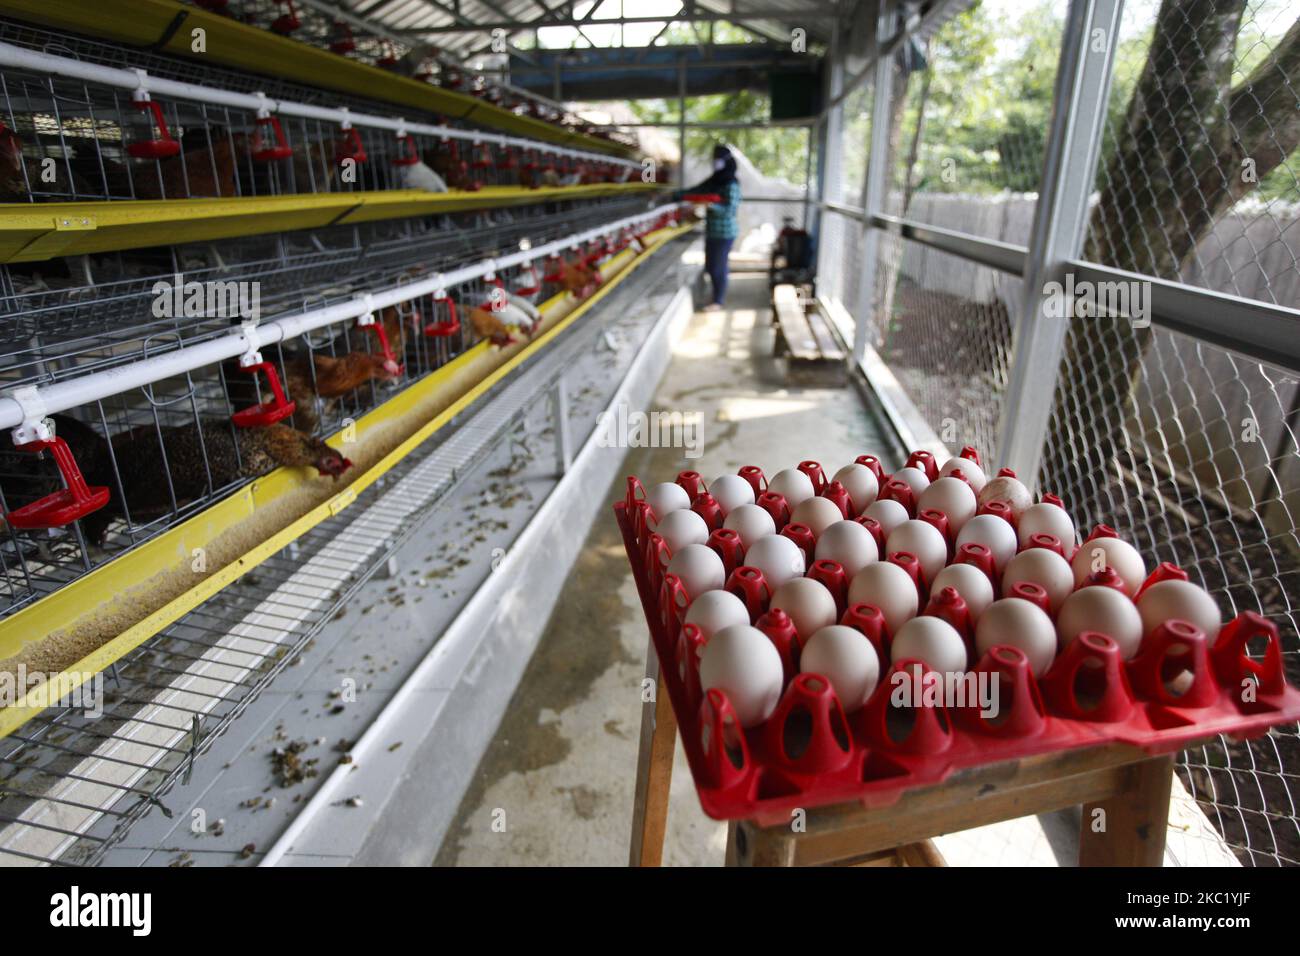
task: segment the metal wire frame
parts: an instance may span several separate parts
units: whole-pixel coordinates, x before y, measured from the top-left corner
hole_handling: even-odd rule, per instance
[[[465,143],[411,130],[403,140],[390,131],[357,125],[347,134],[331,121],[276,114],[260,125],[256,110],[154,97],[169,130],[166,137],[133,102],[128,90],[33,70],[9,69],[0,77],[1,121],[21,145],[20,175],[0,177],[0,201],[213,198],[436,187],[431,169],[441,170],[444,183],[454,188],[541,184],[561,185],[626,179],[629,169],[567,155],[551,156],[545,144],[530,148],[489,142]],[[133,144],[157,137],[177,141],[181,153],[167,159],[134,159],[126,152]],[[219,85],[229,74],[213,70],[217,80],[200,73],[197,82],[238,93],[247,83]],[[373,112],[364,102],[339,95],[329,106],[346,106],[358,114]],[[296,102],[315,103],[321,94],[296,89]],[[290,158],[269,159],[268,146],[289,148]],[[20,33],[30,46],[48,52],[52,44]],[[469,128],[466,124],[440,122],[436,125]],[[0,20],[0,40],[6,38]]]
[[[419,527],[419,522],[399,519],[413,505],[430,508],[514,432],[520,417],[515,415],[451,471],[411,480],[422,463],[439,453],[441,443],[435,441],[396,465],[381,483],[363,493],[359,503],[395,509],[389,530],[356,528],[356,508],[320,524],[250,574],[226,588],[115,664],[107,674],[102,716],[93,717],[74,707],[50,708],[0,742],[0,826],[19,823],[36,831],[41,853],[0,845],[0,858],[63,865],[95,865],[153,807],[171,817],[164,798],[279,673],[292,663],[320,630]],[[346,533],[350,544],[371,557],[359,568],[331,564],[328,547]],[[93,823],[82,830],[60,826],[51,809],[83,810]],[[99,760],[98,769],[87,776],[75,772],[87,760]],[[402,483],[406,498],[400,502],[387,490]],[[303,570],[310,565],[324,569],[319,577]],[[194,679],[196,664],[203,669],[203,679]]]
[[[108,438],[114,458],[97,477],[125,507],[123,517],[110,524],[102,541],[87,539],[84,521],[49,531],[19,531],[7,525],[0,543],[0,614],[11,613],[184,520],[244,483],[241,470],[236,442],[236,462],[212,462],[204,441],[197,461],[166,465],[175,430],[213,420],[228,423],[233,412],[269,398],[259,379],[250,381],[233,363],[224,363],[82,408],[73,416]],[[284,314],[318,308],[353,298],[358,292],[399,286],[464,262],[512,251],[525,241],[538,245],[636,211],[637,203],[619,200],[498,223],[473,219],[452,230],[434,230],[417,243],[408,234],[371,243],[348,227],[333,250],[327,235],[303,263],[278,257],[207,272],[228,281],[256,282],[269,275],[282,291],[274,300]],[[401,374],[388,379],[368,378],[344,394],[318,401],[308,396],[318,391],[318,363],[355,353],[376,354],[378,338],[348,324],[302,338],[264,356],[275,363],[287,390],[299,390],[299,407],[284,423],[328,436],[399,391],[438,369],[474,343],[467,310],[488,300],[489,289],[481,278],[447,290],[461,308],[461,330],[451,337],[422,335],[423,328],[448,316],[448,305],[430,295],[415,297],[383,318]],[[119,364],[230,332],[231,318],[218,316],[157,320],[150,313],[155,281],[172,282],[176,275],[166,272],[130,282],[127,290],[79,288],[70,308],[81,310],[98,293],[119,302],[120,325],[101,334],[36,345],[10,356],[10,367],[0,371],[0,381],[45,382]],[[160,471],[152,480],[168,493],[160,514],[131,514],[129,504],[140,492],[122,484],[116,440],[158,442]],[[5,513],[61,487],[57,470],[25,452],[0,450],[0,506]],[[303,294],[303,272],[332,271],[330,287]],[[537,272],[501,275],[507,289],[536,286]],[[197,481],[205,489],[201,494],[178,495],[173,470],[180,466],[187,486]],[[124,444],[121,453],[141,454],[148,446]],[[544,286],[534,297],[548,296],[555,288]],[[323,263],[318,249],[332,250]]]
[[[322,303],[322,297],[370,286],[417,266],[441,272],[466,259],[485,258],[520,248],[521,241],[536,245],[645,209],[644,199],[611,198],[461,213],[435,218],[407,219],[186,246],[165,247],[26,265],[0,266],[0,344],[6,351],[0,362],[0,381],[7,386],[53,380],[61,374],[82,374],[98,361],[116,362],[116,354],[157,331],[176,331],[188,339],[227,329],[229,322],[202,316],[161,319],[152,313],[156,283],[182,275],[186,281],[258,282],[263,315],[303,310]]]
[[[482,74],[444,62],[435,49],[418,49],[406,39],[375,27],[366,28],[353,16],[336,17],[310,4],[295,3],[294,10],[299,26],[282,35],[318,48],[338,52],[337,46],[351,40],[353,47],[340,55],[444,87],[478,96],[502,108],[571,129],[580,129],[585,125],[578,115],[561,104],[511,86],[491,81]],[[279,32],[274,26],[289,11],[288,0],[232,0],[227,13],[247,24]],[[628,145],[635,145],[628,136],[614,136]]]
[[[1092,261],[1277,304],[1294,306],[1300,299],[1300,166],[1287,116],[1300,109],[1300,79],[1288,70],[1284,49],[1295,33],[1295,9],[1252,0],[1244,5],[1234,47],[1227,52],[1232,78],[1231,89],[1214,84],[1212,97],[1203,96],[1201,81],[1179,68],[1137,76],[1142,59],[1131,58],[1117,66],[1117,78],[1138,89],[1130,113],[1112,109],[1105,125],[1099,185],[1102,198],[1089,222],[1087,256]],[[1143,27],[1150,32],[1148,56],[1169,63],[1218,64],[1225,53],[1206,47],[1206,26],[1222,29],[1207,16],[1200,23],[1191,16],[1202,7],[1170,7],[1158,29],[1156,7],[1147,8]],[[1271,173],[1260,167],[1277,153]],[[1215,224],[1207,233],[1197,229],[1206,220]],[[1252,187],[1255,181],[1270,187],[1267,193]],[[1135,153],[1155,161],[1132,162]],[[1160,216],[1143,214],[1154,207],[1163,210]]]
[[[1228,616],[1247,610],[1264,614],[1280,626],[1286,672],[1293,685],[1300,681],[1300,477],[1296,469],[1300,423],[1300,384],[1292,373],[1242,358],[1215,346],[1157,328],[1143,332],[1137,375],[1127,378],[1123,361],[1101,366],[1084,362],[1081,337],[1101,338],[1121,357],[1131,336],[1126,319],[1099,319],[1074,325],[1067,347],[1067,373],[1055,397],[1052,434],[1071,436],[1066,443],[1046,449],[1040,481],[1066,498],[1080,524],[1108,523],[1154,559],[1176,563],[1215,597]],[[1300,814],[1296,804],[1300,727],[1291,724],[1250,743],[1222,739],[1182,753],[1179,775],[1244,863],[1300,865]],[[1113,395],[1119,386],[1126,398],[1117,404],[1098,397]]]
[[[1227,616],[1247,609],[1263,613],[1279,625],[1285,665],[1292,682],[1300,680],[1300,648],[1296,609],[1300,599],[1300,541],[1297,537],[1297,433],[1300,413],[1293,350],[1269,349],[1251,324],[1234,320],[1254,310],[1284,329],[1288,310],[1224,298],[1195,288],[1152,284],[1154,329],[1134,328],[1127,319],[1074,319],[1061,349],[1036,381],[1048,384],[1018,398],[1049,412],[1037,487],[1061,494],[1081,527],[1106,521],[1155,559],[1175,562],[1212,593]],[[904,220],[885,214],[901,208],[901,165],[911,129],[905,122],[899,148],[884,150],[886,172],[898,186],[857,212],[824,201],[822,218],[840,232],[864,221],[875,232],[872,293],[856,312],[864,340],[883,348],[892,370],[950,448],[972,441],[995,464],[1005,463],[997,422],[1008,399],[1008,374],[1024,357],[1015,352],[1016,325],[1031,248],[998,240],[1015,232],[965,225],[945,216],[941,204],[910,208]],[[1257,865],[1300,864],[1300,815],[1297,810],[1300,727],[1287,725],[1254,742],[1219,740],[1180,755],[1178,774],[1241,862]],[[1252,269],[1229,268],[1237,281],[1215,280],[1213,284],[1269,303],[1280,276],[1291,282],[1295,249],[1282,220],[1287,206],[1273,199],[1264,206],[1241,203],[1233,215],[1260,217],[1247,227],[1262,243],[1237,243],[1234,249]],[[1179,152],[1129,165],[1131,203],[1188,159]],[[1129,233],[1157,246],[1177,240],[1182,223],[1169,221],[1166,234]],[[1142,279],[1071,259],[1066,270],[1085,268],[1106,280]],[[1200,284],[1211,271],[1193,261],[1193,273],[1162,273],[1156,277]],[[1117,150],[1125,128],[1111,117],[1107,150]],[[1267,273],[1266,285],[1242,286],[1246,274]],[[848,279],[826,290],[850,302]],[[1280,250],[1281,272],[1265,264],[1265,252]],[[1224,301],[1218,328],[1202,319]]]
[[[100,717],[70,706],[47,709],[0,743],[0,861],[76,865],[97,864],[153,807],[171,818],[166,796],[177,782],[185,782],[194,764],[285,667],[291,666],[320,630],[421,524],[410,517],[434,506],[503,444],[540,431],[534,411],[545,407],[545,415],[563,414],[564,402],[538,403],[537,396],[566,389],[564,356],[532,366],[518,383],[498,383],[482,412],[406,457],[344,514],[326,521],[111,667]],[[589,342],[601,333],[597,328],[581,334]]]

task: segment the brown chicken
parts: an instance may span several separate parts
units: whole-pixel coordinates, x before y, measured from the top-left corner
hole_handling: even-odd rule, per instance
[[[242,133],[229,136],[218,132],[210,137],[198,136],[198,141],[204,146],[187,150],[183,155],[154,162],[138,162],[133,172],[136,197],[142,199],[171,199],[233,197],[237,195],[236,166],[247,152],[247,138]]]
[[[321,417],[331,409],[335,399],[373,380],[386,381],[397,378],[400,373],[398,363],[384,358],[382,354],[352,352],[339,357],[317,354],[296,358],[286,363],[286,393],[295,403],[294,422],[304,430],[312,433],[318,427]]]
[[[315,432],[322,417],[334,405],[331,401],[371,381],[387,381],[399,377],[407,339],[406,323],[395,308],[390,307],[381,311],[381,321],[393,359],[389,360],[377,352],[356,351],[336,357],[321,353],[297,354],[287,351],[282,355],[278,344],[262,348],[263,357],[278,370],[283,369],[285,394],[297,404],[292,423],[305,432]],[[269,393],[264,380],[260,382],[240,369],[237,361],[231,360],[224,365],[225,390],[232,408],[238,410],[268,399]],[[415,322],[419,319],[413,315],[410,321]],[[376,340],[371,347],[378,348]]]
[[[22,139],[11,129],[0,121],[0,202],[26,201],[35,193],[38,198],[55,200],[96,195],[89,183],[80,173],[69,154],[67,159],[56,156],[46,156],[37,143],[39,158],[24,156]]]
[[[424,150],[422,161],[451,189],[464,190],[473,188],[473,183],[468,163],[461,155],[460,146],[454,139],[444,143],[439,143],[436,147]]]
[[[24,176],[24,159],[22,153],[22,142],[15,132],[0,122],[0,201],[17,201],[27,198],[28,194],[27,182]]]
[[[566,263],[561,270],[561,286],[567,291],[572,293],[577,299],[584,299],[592,295],[599,286],[603,283],[604,279],[600,271],[582,260]]]
[[[171,513],[175,491],[175,507],[182,507],[240,480],[265,475],[279,466],[308,467],[336,479],[352,465],[346,457],[320,440],[283,424],[247,429],[234,428],[227,420],[204,419],[198,427],[192,424],[162,428],[161,437],[153,424],[142,425],[114,436],[111,444],[118,471],[116,478],[106,455],[86,476],[89,483],[110,488],[109,504],[81,520],[84,534],[91,543],[101,545],[110,522],[129,513],[133,524]]]

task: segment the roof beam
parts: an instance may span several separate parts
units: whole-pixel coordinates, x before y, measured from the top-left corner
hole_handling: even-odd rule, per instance
[[[640,15],[622,16],[594,21],[568,15],[560,17],[541,17],[527,22],[511,21],[480,22],[471,27],[447,25],[399,30],[400,34],[412,36],[488,32],[498,29],[516,32],[547,27],[581,27],[595,21],[601,25],[628,25],[670,22],[690,23],[729,22],[741,25],[737,20],[769,19],[787,21],[793,18],[802,21],[832,19],[835,15],[833,11],[799,11],[770,9],[721,13],[695,8],[690,12],[684,10],[674,15]]]

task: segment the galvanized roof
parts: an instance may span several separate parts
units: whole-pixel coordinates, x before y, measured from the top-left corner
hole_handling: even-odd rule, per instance
[[[332,6],[410,40],[427,42],[461,57],[488,47],[494,29],[504,30],[508,35],[551,25],[601,25],[619,14],[618,0],[605,0],[594,8],[579,6],[577,15],[570,4],[548,0],[341,0],[331,5],[317,1],[310,5],[322,8]],[[826,42],[830,36],[832,18],[839,4],[831,0],[694,0],[693,5],[697,17],[726,19],[774,42],[789,43],[793,29],[803,29],[810,42]],[[622,15],[635,20],[667,21],[677,19],[676,15],[660,16],[658,6],[645,13],[646,7],[635,0],[622,0]],[[682,9],[687,9],[693,4],[688,0]]]

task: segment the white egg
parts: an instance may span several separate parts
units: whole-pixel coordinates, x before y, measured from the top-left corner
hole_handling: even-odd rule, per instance
[[[749,613],[742,600],[730,592],[721,590],[705,591],[692,600],[684,618],[684,623],[694,624],[698,628],[706,641],[714,634],[726,628],[738,625],[748,625],[750,621]]]
[[[802,472],[796,469],[786,469],[777,473],[768,483],[768,490],[782,495],[785,499],[788,506],[792,511],[798,504],[814,495],[814,488],[811,480]]]
[[[995,572],[1000,574],[1005,566],[1015,554],[1017,549],[1017,538],[1015,530],[1008,521],[996,515],[986,514],[975,516],[969,520],[958,535],[955,546],[959,548],[964,544],[971,542],[981,544],[988,548],[992,555]]]
[[[1119,538],[1099,537],[1081,545],[1071,560],[1076,587],[1082,586],[1090,574],[1108,566],[1112,568],[1124,583],[1130,595],[1136,594],[1147,575],[1146,565],[1141,555],[1134,546]]]
[[[961,635],[947,622],[937,617],[929,616],[918,616],[906,622],[892,640],[890,647],[891,659],[895,662],[906,659],[920,659],[932,669],[942,674],[957,674],[967,670],[967,650]]]
[[[783,667],[779,653],[770,639],[757,628],[745,624],[720,629],[710,638],[701,655],[700,668],[701,687],[705,690],[717,688],[726,693],[742,726],[746,728],[757,726],[767,719],[775,709],[783,688]]]
[[[977,510],[977,497],[969,485],[960,479],[949,476],[939,478],[924,490],[918,500],[918,510],[925,509],[938,510],[946,516],[952,534],[956,535]]]
[[[930,484],[930,480],[923,470],[910,466],[899,469],[890,478],[904,481],[911,489],[915,498],[919,498],[920,494],[927,489]]]
[[[1057,634],[1050,617],[1036,605],[1029,601],[1015,597],[1000,599],[989,606],[976,624],[975,641],[978,653],[981,657],[996,645],[1009,645],[1019,648],[1027,657],[1031,671],[1035,677],[1041,677],[1053,663],[1057,648]]]
[[[783,610],[791,619],[802,644],[815,632],[821,628],[836,623],[837,609],[834,598],[826,587],[819,582],[810,578],[802,577],[792,579],[780,586],[772,596],[770,607]]]
[[[1121,656],[1126,660],[1132,658],[1139,650],[1143,635],[1142,619],[1136,606],[1126,595],[1111,587],[1097,585],[1084,587],[1076,591],[1065,600],[1057,616],[1057,631],[1062,648],[1084,631],[1096,631],[1111,637],[1119,646]]]
[[[675,483],[665,482],[653,486],[647,491],[646,497],[656,518],[661,521],[669,514],[678,510],[689,509],[691,504],[690,497],[684,488]]]
[[[654,528],[665,540],[671,553],[675,554],[690,544],[707,544],[710,532],[708,526],[702,517],[692,510],[675,510],[660,520]]]
[[[1030,582],[1040,586],[1047,592],[1050,614],[1056,615],[1062,604],[1074,589],[1073,572],[1068,562],[1054,551],[1043,548],[1031,548],[1016,555],[1008,562],[1001,579],[1003,594],[1009,593],[1013,585],[1020,582]]]
[[[881,611],[890,634],[896,634],[901,626],[918,613],[919,597],[916,585],[908,573],[896,565],[886,561],[878,561],[867,566],[851,579],[849,589],[848,604],[865,603],[873,605]]]
[[[759,539],[745,554],[745,564],[756,568],[762,572],[769,589],[773,592],[791,578],[803,576],[807,567],[803,551],[789,538],[774,534]]]
[[[886,556],[901,552],[908,552],[914,555],[920,563],[924,581],[931,582],[943,568],[947,559],[947,544],[944,537],[936,528],[924,521],[918,520],[909,520],[901,524],[888,534],[886,541]]]
[[[870,468],[858,463],[854,463],[845,466],[835,473],[833,480],[841,483],[849,495],[851,503],[851,517],[856,517],[875,501],[879,491],[878,482],[875,475]]]
[[[875,519],[881,526],[886,537],[898,526],[907,521],[910,517],[906,508],[898,502],[891,499],[884,499],[876,501],[865,509],[864,515]]]
[[[1046,502],[1040,502],[1029,506],[1021,513],[1018,524],[1019,543],[1023,547],[1030,547],[1030,537],[1035,534],[1051,534],[1059,539],[1068,555],[1076,541],[1076,534],[1074,524],[1068,513],[1062,507]]]
[[[776,530],[775,523],[769,512],[755,504],[742,504],[731,511],[724,520],[724,527],[737,532],[741,539],[742,546],[747,550],[760,538],[775,534]]]
[[[987,478],[982,468],[973,461],[960,457],[953,457],[948,460],[940,470],[940,477],[950,476],[959,471],[964,475],[973,491],[978,495],[987,482]]]
[[[709,491],[719,505],[724,516],[743,504],[754,504],[755,500],[753,489],[749,482],[737,475],[724,475],[717,478],[709,487]]]
[[[828,681],[845,711],[851,713],[861,708],[871,696],[880,680],[880,661],[873,645],[862,633],[848,626],[830,625],[815,632],[804,646],[800,656],[800,672],[819,674]]]
[[[836,505],[825,497],[815,496],[804,500],[794,508],[791,514],[791,522],[804,524],[810,528],[815,541],[831,525],[844,520],[844,516]]]
[[[847,578],[851,580],[859,571],[879,558],[878,549],[873,535],[857,521],[842,520],[829,526],[816,541],[815,560],[833,560],[841,565]]]
[[[1017,517],[1033,504],[1032,496],[1026,486],[1016,478],[1008,476],[990,478],[978,495],[978,504],[983,506],[995,501],[1003,501],[1010,505],[1012,511]]]
[[[694,597],[709,591],[722,588],[725,584],[725,568],[721,559],[713,549],[703,544],[689,544],[674,553],[667,567],[667,572],[676,575],[681,581],[689,596]]]
[[[953,564],[943,569],[936,577],[931,587],[931,593],[937,593],[947,586],[956,589],[965,602],[973,624],[994,600],[994,593],[992,584],[986,574],[971,564]]]
[[[1222,625],[1222,615],[1216,602],[1203,588],[1186,581],[1171,579],[1152,584],[1138,598],[1137,607],[1141,617],[1144,636],[1149,636],[1163,623],[1172,619],[1184,620],[1201,629],[1212,647]]]

